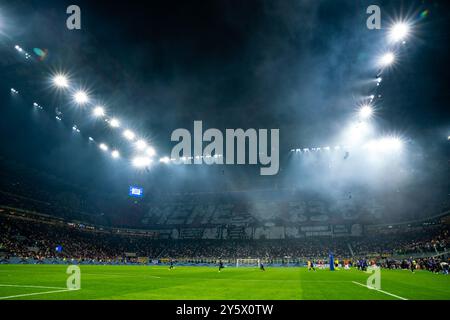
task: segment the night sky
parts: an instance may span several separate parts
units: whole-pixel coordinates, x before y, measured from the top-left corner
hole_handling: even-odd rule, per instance
[[[376,1],[382,8],[382,30],[367,30],[365,9],[375,1],[306,1],[302,0],[247,1],[42,1],[0,1],[0,102],[2,115],[0,119],[0,156],[52,174],[89,189],[126,194],[129,184],[143,185],[149,190],[231,190],[284,187],[292,177],[290,149],[334,145],[337,137],[354,113],[358,101],[365,95],[377,71],[372,61],[383,51],[387,28],[397,17],[408,17],[414,21],[413,30],[394,67],[385,74],[381,90],[382,98],[377,104],[376,122],[380,132],[398,134],[410,144],[415,155],[420,154],[429,164],[412,163],[413,170],[422,174],[428,169],[429,178],[447,166],[450,129],[449,51],[450,9],[446,1]],[[90,135],[120,149],[127,156],[129,149],[119,133],[70,104],[67,98],[49,85],[49,78],[54,71],[68,72],[74,84],[81,85],[106,105],[110,114],[114,114],[151,142],[160,156],[170,155],[172,131],[178,128],[192,129],[194,120],[202,120],[205,128],[280,128],[280,172],[277,176],[259,177],[259,166],[211,166],[157,167],[148,172],[135,170],[124,159],[115,162],[86,140]],[[82,14],[82,29],[73,31],[66,29],[66,7],[71,4],[79,4]],[[32,54],[33,48],[48,49],[48,54],[44,60],[27,61],[13,49],[16,43]],[[64,123],[55,122],[55,107],[64,112]],[[40,102],[45,111],[32,110],[32,101]],[[73,133],[70,126],[75,123],[82,129],[81,135]],[[11,86],[21,91],[19,96],[10,96]],[[417,15],[427,9],[429,15],[420,21]]]

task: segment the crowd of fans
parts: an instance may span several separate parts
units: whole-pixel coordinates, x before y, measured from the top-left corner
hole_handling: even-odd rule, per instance
[[[3,258],[16,257],[39,260],[50,259],[71,259],[103,262],[114,261],[124,262],[132,256],[137,257],[147,257],[151,259],[170,258],[176,259],[185,258],[261,258],[268,259],[283,258],[326,259],[330,251],[341,260],[359,256],[382,257],[387,258],[394,255],[405,254],[427,254],[432,255],[446,251],[449,238],[449,232],[448,227],[436,227],[431,230],[378,237],[374,236],[332,238],[328,237],[310,237],[298,239],[263,240],[156,240],[146,236],[126,235],[117,234],[107,230],[92,230],[60,221],[40,221],[25,217],[14,217],[7,215],[0,215],[0,254]]]

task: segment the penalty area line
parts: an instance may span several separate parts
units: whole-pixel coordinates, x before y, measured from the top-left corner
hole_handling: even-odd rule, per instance
[[[77,291],[81,289],[65,289],[63,290],[57,290],[42,292],[30,293],[26,294],[22,294],[10,296],[0,297],[0,300],[2,300],[16,298],[28,296],[40,295],[47,294],[64,292],[73,291]]]
[[[383,290],[374,288],[358,282],[354,281],[352,281],[352,283],[368,288],[368,289],[383,293],[390,296],[394,297],[401,300],[409,300],[405,298],[388,292]]]

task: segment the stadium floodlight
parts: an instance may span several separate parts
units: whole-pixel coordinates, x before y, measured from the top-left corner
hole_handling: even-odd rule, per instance
[[[395,24],[390,28],[389,33],[389,38],[392,42],[396,42],[403,41],[409,34],[410,30],[410,26],[405,23],[401,22]]]
[[[146,167],[150,165],[152,161],[150,158],[146,157],[138,156],[139,157],[135,157],[132,161],[133,166],[140,168]]]
[[[74,95],[74,99],[76,103],[81,104],[79,105],[87,103],[89,100],[89,98],[86,92],[82,91],[77,91]]]
[[[105,112],[103,107],[101,106],[96,106],[93,111],[94,116],[96,117],[100,117],[104,116]]]
[[[123,134],[125,138],[129,140],[133,140],[135,138],[135,134],[131,131],[127,129],[127,130],[124,131]]]
[[[53,84],[58,87],[61,88],[66,88],[69,86],[67,77],[61,74],[60,74],[53,76]]]
[[[118,120],[114,118],[109,121],[109,122],[112,128],[113,127],[119,127],[120,125],[120,124],[119,120]]]
[[[400,138],[394,137],[385,137],[375,140],[373,140],[369,142],[365,145],[365,147],[371,150],[380,152],[381,151],[388,151],[390,152],[395,151],[399,151],[401,150],[403,146],[403,142]]]
[[[401,139],[394,137],[389,137],[385,138],[382,138],[380,141],[380,147],[384,150],[394,150],[396,151],[401,149],[403,145],[403,143]]]
[[[55,120],[61,121],[62,119],[58,116],[54,117],[57,119]]]
[[[377,86],[381,86],[380,85],[383,79],[381,78],[383,77],[378,77],[376,78]]]
[[[152,147],[148,147],[146,150],[146,154],[151,157],[155,156],[156,152],[154,148]]]
[[[15,45],[15,49],[19,52],[23,52],[23,50],[19,45]]]
[[[373,107],[369,105],[363,105],[359,110],[359,114],[362,119],[369,119],[373,114]]]
[[[87,138],[89,139],[89,141],[93,142],[95,140],[91,137]]]
[[[143,150],[147,147],[147,143],[143,140],[142,139],[137,141],[136,142],[135,144],[137,149],[139,150]]]
[[[162,157],[160,160],[160,162],[165,163],[166,163],[166,164],[170,162],[170,158],[168,157]]]
[[[108,146],[106,144],[102,143],[99,145],[99,148],[104,151],[107,151],[108,150]]]
[[[118,150],[113,150],[111,153],[112,157],[114,158],[118,158],[120,156],[120,152],[119,154]]]
[[[16,90],[17,89],[12,88],[10,89],[11,93],[16,94],[20,93]]]
[[[385,67],[390,65],[394,63],[395,59],[395,54],[391,52],[389,52],[385,54],[380,58],[379,64],[380,62],[380,65]]]

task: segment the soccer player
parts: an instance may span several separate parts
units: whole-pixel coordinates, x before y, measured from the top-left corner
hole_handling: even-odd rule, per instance
[[[264,266],[262,262],[260,262],[260,269],[261,271],[265,271],[265,270]]]
[[[219,272],[221,272],[221,269],[225,268],[224,267],[222,260],[220,258],[219,263]]]
[[[308,260],[307,264],[308,266],[308,271],[312,270],[315,271],[316,271],[315,267],[314,266],[314,262],[312,260]]]
[[[410,269],[413,274],[414,272],[414,271],[416,268],[416,261],[411,258],[410,263]]]
[[[172,270],[174,268],[173,263],[173,259],[170,259],[170,263],[169,270]]]

